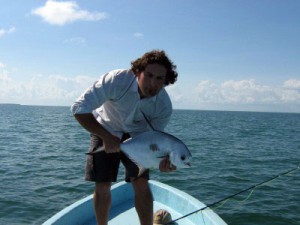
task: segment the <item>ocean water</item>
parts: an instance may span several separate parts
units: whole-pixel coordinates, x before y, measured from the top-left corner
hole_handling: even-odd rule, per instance
[[[300,164],[300,114],[277,113],[239,112],[175,110],[166,131],[184,141],[191,151],[193,156],[192,167],[167,174],[153,171],[151,177],[155,179],[185,191],[206,204],[213,203],[277,175],[290,169],[297,168]],[[0,105],[0,225],[23,224],[40,224],[65,207],[93,192],[93,183],[84,181],[85,153],[88,149],[89,135],[74,119],[68,107],[53,107],[10,105]],[[247,192],[239,195],[223,204],[212,207],[229,225],[281,225],[300,224],[300,169],[256,188],[253,193]],[[119,181],[123,180],[124,171],[121,166]]]

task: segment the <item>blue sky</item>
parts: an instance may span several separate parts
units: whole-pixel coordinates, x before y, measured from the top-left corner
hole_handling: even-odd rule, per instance
[[[144,52],[154,49],[164,49],[176,65],[180,76],[177,83],[167,88],[175,109],[232,110],[290,112],[300,112],[300,1],[296,0],[167,0],[120,0],[62,1],[20,0],[8,1],[0,0],[0,103],[16,103],[34,105],[70,105],[89,86],[104,73],[117,68],[129,68],[131,61],[141,56]]]

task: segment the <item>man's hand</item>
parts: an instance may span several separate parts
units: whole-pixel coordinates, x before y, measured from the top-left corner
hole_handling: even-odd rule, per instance
[[[171,172],[176,170],[176,166],[172,165],[170,161],[168,155],[167,157],[163,159],[160,163],[159,168],[161,172]]]

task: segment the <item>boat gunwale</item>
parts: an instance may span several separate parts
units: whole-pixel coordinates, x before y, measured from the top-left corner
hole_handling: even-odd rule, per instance
[[[195,210],[200,209],[206,206],[206,205],[194,197],[189,194],[169,185],[153,180],[149,180],[149,184],[151,189],[155,194],[153,195],[154,201],[162,202],[170,207],[175,205],[179,200],[183,201],[187,203],[187,205],[177,205],[175,211],[179,212],[183,215],[187,214]],[[90,221],[95,220],[93,205],[93,194],[77,201],[58,212],[41,225],[50,225],[81,224],[83,224],[78,221]],[[117,183],[113,185],[111,190],[112,196],[116,195],[112,200],[111,209],[128,201],[133,202],[133,189],[131,184],[124,181]],[[206,217],[205,224],[227,225],[215,212],[208,208],[203,211],[201,211],[202,215]],[[189,217],[189,220],[193,221],[198,221],[200,219],[196,217],[200,214],[196,214]],[[119,215],[122,212],[116,212],[111,214],[110,220],[111,219]],[[172,198],[168,198],[168,196],[172,196]]]

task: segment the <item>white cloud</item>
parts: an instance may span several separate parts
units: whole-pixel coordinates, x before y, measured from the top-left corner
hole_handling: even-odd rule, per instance
[[[133,34],[134,37],[140,39],[142,39],[144,37],[143,33],[137,32]]]
[[[58,75],[52,75],[48,76],[42,75],[38,75],[34,76],[27,80],[20,82],[12,78],[8,72],[0,69],[0,103],[9,103],[7,102],[25,104],[48,105],[69,105],[76,100],[86,88],[92,85],[97,78],[94,78],[86,76],[78,76],[70,78]]]
[[[2,102],[6,103],[10,101],[10,95],[12,88],[14,85],[13,79],[9,76],[9,73],[6,69],[5,71],[5,66],[2,62],[1,64],[0,69],[0,102]]]
[[[293,80],[294,87],[289,80],[285,82],[282,86],[278,87],[271,86],[259,84],[255,80],[251,79],[250,80],[232,81],[234,80],[226,81],[219,85],[210,81],[201,81],[196,88],[197,95],[200,102],[225,103],[237,103],[241,104],[250,103],[271,103],[271,104],[292,102],[299,103],[300,101],[300,96],[299,91],[295,90],[290,90],[291,87],[299,89],[300,80]]]
[[[17,30],[16,29],[15,27],[12,27],[8,29],[0,29],[0,37],[4,36],[4,35],[13,33]]]
[[[215,83],[207,80],[199,82],[195,90],[197,98],[197,103],[201,105],[202,104],[227,105],[233,105],[237,107],[241,107],[246,105],[250,106],[253,105],[270,106],[274,107],[275,106],[282,107],[288,104],[292,106],[296,110],[300,111],[300,80],[288,80],[284,82],[281,86],[272,86],[264,85],[257,83],[255,80],[251,79],[249,80],[244,80],[236,81],[232,80],[226,81],[220,84]]]
[[[221,83],[217,83],[207,80],[201,81],[194,86],[184,86],[179,84],[171,85],[166,88],[171,98],[174,108],[203,109],[232,110],[271,111],[281,111],[300,112],[300,89],[298,85],[300,80],[288,80],[278,86],[263,85],[252,79],[235,81],[235,80],[225,81]],[[85,89],[92,85],[94,81],[99,77],[80,76],[72,77],[67,77],[59,75],[37,75],[22,81],[15,79],[10,75],[16,71],[9,72],[4,64],[0,62],[0,103],[6,102],[37,105],[71,105],[80,95]]]
[[[60,1],[48,0],[45,4],[44,6],[37,8],[32,11],[32,14],[35,15],[42,17],[44,21],[45,21],[50,24],[55,25],[64,25],[68,23],[71,23],[78,20],[91,21],[97,21],[102,20],[108,18],[108,14],[104,12],[91,12],[84,10],[80,9],[80,8],[76,2],[72,1]]]
[[[28,83],[26,83],[26,88],[28,96],[32,98],[37,98],[38,100],[53,101],[64,102],[70,101],[74,101],[81,93],[84,89],[92,84],[92,83],[88,77],[82,77],[68,78],[61,76],[57,75],[53,76],[46,76],[41,75],[32,77]],[[84,81],[89,81],[88,84]]]
[[[284,82],[284,87],[288,89],[299,89],[300,91],[300,80],[292,79],[288,80]]]
[[[5,90],[5,87],[3,86],[10,84],[12,80],[11,77],[9,77],[8,73],[6,71],[2,71],[1,73],[0,71],[0,86],[2,90]],[[4,87],[1,87],[2,86]]]
[[[79,37],[75,37],[68,39],[64,40],[64,43],[79,45],[80,44],[85,44],[86,42],[85,38]]]
[[[186,100],[183,94],[182,93],[181,89],[175,84],[174,85],[170,85],[166,87],[166,91],[167,91],[173,103],[181,103]]]
[[[223,83],[220,87],[221,94],[220,96],[223,101],[231,103],[255,103],[253,102],[269,103],[273,101],[277,96],[276,90],[275,89],[265,85],[261,85],[256,83],[255,80],[251,79],[252,80],[231,81],[227,81]]]

